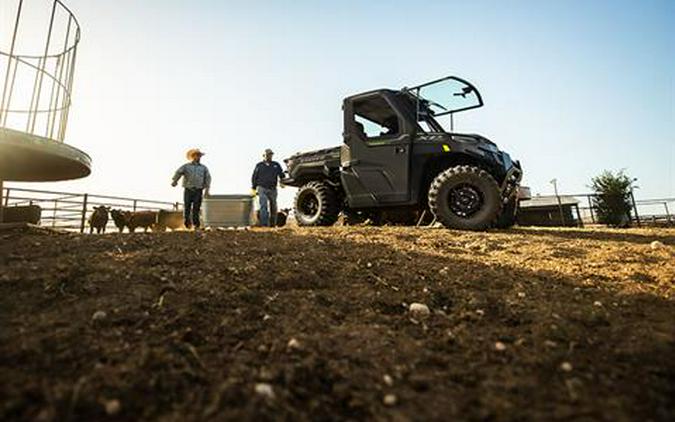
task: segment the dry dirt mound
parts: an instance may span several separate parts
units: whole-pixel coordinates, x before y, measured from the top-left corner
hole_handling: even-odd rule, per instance
[[[675,230],[519,230],[478,233],[402,228],[331,228],[88,236],[19,230],[0,233],[0,420],[30,419],[49,420],[81,419],[170,420],[235,419],[327,420],[362,419],[407,420],[522,420],[526,419],[675,420]]]

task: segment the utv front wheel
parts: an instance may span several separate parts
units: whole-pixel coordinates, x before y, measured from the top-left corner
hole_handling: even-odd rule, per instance
[[[335,190],[323,182],[311,182],[300,187],[296,195],[294,205],[294,213],[297,223],[301,226],[332,226],[337,220],[339,213],[338,199]]]
[[[443,225],[450,228],[469,230],[482,230],[490,227],[501,211],[501,198],[499,186],[493,177],[486,171],[476,167],[468,166],[457,166],[448,169],[438,175],[433,181],[429,190],[429,205],[432,212]]]

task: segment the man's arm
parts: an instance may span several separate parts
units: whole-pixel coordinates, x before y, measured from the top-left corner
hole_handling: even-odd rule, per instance
[[[184,169],[185,165],[183,165],[177,169],[172,179],[172,186],[176,186],[177,183],[179,179],[183,176],[184,176],[185,171]]]
[[[208,190],[210,189],[211,181],[211,176],[209,171],[207,167],[205,167],[204,183],[204,187],[207,191]]]
[[[276,175],[276,179],[280,182],[284,177],[284,171],[281,165],[277,162],[276,165],[277,174]],[[279,183],[279,185],[279,186],[283,188],[284,186],[283,184]]]
[[[259,164],[257,164],[254,169],[252,177],[252,189],[255,189],[257,186],[257,181],[259,169]]]

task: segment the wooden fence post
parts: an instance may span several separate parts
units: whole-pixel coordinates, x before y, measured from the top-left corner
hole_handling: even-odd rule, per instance
[[[80,233],[84,233],[85,227],[86,217],[88,198],[88,194],[85,193],[83,199],[83,203],[81,219]]]
[[[589,207],[590,214],[592,223],[595,224],[595,219],[593,210],[593,206],[590,194],[589,196],[587,196]]]
[[[583,228],[584,226],[582,218],[580,213],[580,209],[578,203],[575,205],[578,221],[577,226],[581,227]]]
[[[3,197],[4,190],[3,186],[3,182],[4,181],[0,180],[0,223],[4,222],[3,221],[4,208]]]
[[[641,223],[637,207],[633,192],[633,189],[631,189],[630,194],[632,204],[635,212],[635,216],[638,227],[641,227]]]

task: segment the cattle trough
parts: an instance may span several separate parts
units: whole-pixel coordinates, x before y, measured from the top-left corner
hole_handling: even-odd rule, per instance
[[[231,227],[247,227],[253,225],[254,218],[253,211],[253,198],[249,195],[238,195],[210,195],[204,199],[203,208],[204,222],[205,226],[216,228],[220,227],[224,228]]]

